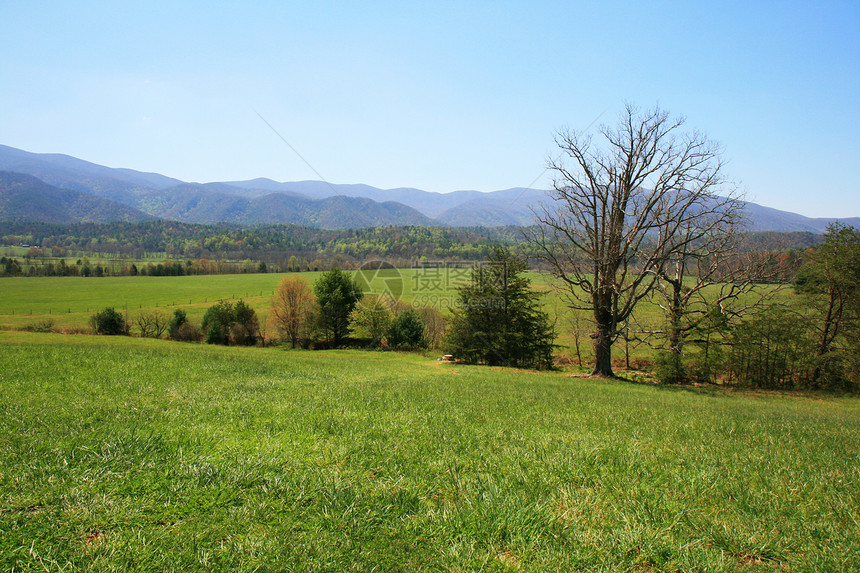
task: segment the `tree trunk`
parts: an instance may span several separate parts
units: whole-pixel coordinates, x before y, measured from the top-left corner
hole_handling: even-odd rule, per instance
[[[611,337],[603,333],[599,332],[594,339],[594,350],[595,358],[593,371],[591,372],[591,376],[614,377],[611,360]]]
[[[596,330],[593,336],[593,344],[595,360],[592,376],[614,377],[611,360],[611,352],[615,328],[613,302],[612,293],[607,289],[601,289],[604,291],[597,293],[594,297],[594,317]]]
[[[822,375],[822,366],[823,358],[830,350],[830,346],[835,335],[831,331],[836,329],[835,324],[837,323],[835,307],[836,307],[836,298],[831,291],[827,312],[825,318],[821,336],[816,353],[817,357],[816,364],[812,377],[813,388],[819,388]]]
[[[612,322],[611,312],[595,312],[596,324],[596,331],[594,335],[593,344],[595,360],[593,370],[591,376],[615,377],[612,369],[611,354],[614,330]]]
[[[681,297],[682,291],[682,280],[672,280],[672,297],[669,314],[669,327],[668,338],[672,370],[671,383],[682,383],[685,379],[685,374],[683,366],[683,356],[682,356],[684,340],[682,335],[681,324],[683,314]]]

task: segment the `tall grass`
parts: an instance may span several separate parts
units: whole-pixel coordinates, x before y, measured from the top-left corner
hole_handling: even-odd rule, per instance
[[[335,571],[348,570],[693,571],[860,570],[860,400],[848,398],[810,398],[682,390],[441,363],[413,355],[351,351],[311,352],[212,347],[147,340],[0,332],[0,569],[19,571]]]

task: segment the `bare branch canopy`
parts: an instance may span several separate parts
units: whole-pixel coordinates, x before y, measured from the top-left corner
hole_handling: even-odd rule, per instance
[[[737,226],[743,206],[724,177],[720,146],[698,132],[683,131],[685,121],[657,108],[643,112],[627,104],[615,126],[601,126],[597,137],[570,130],[560,131],[554,139],[561,153],[547,165],[555,174],[550,200],[534,212],[539,225],[530,238],[563,286],[570,307],[591,310],[594,317],[595,375],[612,375],[610,347],[619,334],[619,324],[628,319],[639,300],[647,296],[667,265],[694,252],[697,246]]]

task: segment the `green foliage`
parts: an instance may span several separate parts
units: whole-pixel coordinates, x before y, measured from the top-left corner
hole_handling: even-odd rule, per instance
[[[180,327],[188,322],[187,315],[185,311],[181,309],[175,309],[167,328],[168,332],[168,336],[172,339],[178,340],[179,331]]]
[[[653,374],[658,381],[665,384],[676,384],[681,383],[687,380],[687,372],[682,361],[683,358],[681,354],[667,350],[662,350],[656,353]]]
[[[52,332],[54,328],[55,322],[51,319],[48,319],[40,321],[25,326],[23,330],[29,332],[38,332],[45,333]]]
[[[527,269],[527,262],[498,247],[488,258],[487,264],[474,266],[470,283],[459,288],[459,308],[455,309],[450,323],[447,344],[448,352],[464,362],[542,369],[551,367],[555,335],[547,314],[540,309],[539,294],[531,290],[529,279],[522,275]]]
[[[246,267],[236,264],[211,264],[214,259],[238,261],[249,259],[266,263],[264,267],[256,266],[257,272],[322,270],[338,264],[341,268],[362,261],[370,254],[405,266],[420,260],[483,260],[496,244],[520,242],[520,228],[512,227],[460,229],[456,228],[407,226],[353,229],[332,231],[296,225],[269,225],[248,227],[226,224],[206,225],[160,220],[137,223],[81,223],[66,225],[24,222],[5,222],[0,244],[15,245],[22,243],[50,244],[53,251],[97,252],[108,257],[140,257],[145,253],[169,254],[171,258],[193,260],[194,264],[183,269],[177,262],[160,262],[149,267],[139,264],[125,272],[157,275],[202,274],[243,271]],[[59,276],[63,270],[50,263],[38,261],[37,274]],[[200,259],[209,259],[210,265],[199,265]]]
[[[199,328],[190,322],[185,322],[177,328],[172,339],[184,342],[199,342],[204,338]]]
[[[122,314],[117,311],[111,306],[91,316],[90,325],[92,329],[96,334],[105,335],[128,335],[128,326]]]
[[[323,273],[313,286],[319,310],[318,319],[320,328],[327,333],[335,346],[339,346],[348,333],[350,314],[364,294],[351,276],[336,267],[330,271]]]
[[[202,325],[202,329],[205,334],[205,341],[209,344],[221,344],[225,345],[229,343],[230,327],[233,321],[233,305],[228,301],[222,301],[209,307],[204,316]]]
[[[254,345],[257,340],[259,332],[259,324],[254,309],[240,299],[233,305],[233,323],[231,326],[231,339],[234,344],[241,345]]]
[[[809,325],[812,329],[815,342],[814,353],[818,361],[812,374],[812,385],[818,387],[845,387],[860,386],[860,378],[856,374],[860,368],[860,230],[836,223],[828,228],[824,243],[814,250],[809,261],[800,268],[795,284],[796,290],[805,296],[811,312]]]
[[[812,360],[811,344],[806,331],[803,327],[803,318],[794,311],[783,307],[772,307],[763,310],[735,327],[729,340],[731,351],[728,357],[728,373],[730,381],[743,385],[764,388],[792,388],[803,385],[808,378]]]
[[[388,304],[382,297],[375,295],[364,295],[361,300],[350,313],[349,320],[350,330],[357,336],[369,339],[372,347],[379,347],[391,324],[393,316]]]
[[[4,257],[0,257],[0,276],[4,275],[13,276],[20,275],[22,271],[19,261],[11,257]]]
[[[257,317],[253,309],[241,299],[234,304],[223,300],[207,309],[203,319],[202,329],[205,334],[205,341],[209,344],[221,344],[252,345],[256,343],[259,330]]]
[[[424,330],[423,341],[426,347],[435,349],[440,348],[443,338],[446,325],[445,319],[441,312],[435,308],[430,306],[419,306],[413,308],[418,314],[424,326]]]
[[[398,314],[391,323],[387,332],[387,338],[390,347],[396,349],[412,350],[420,348],[425,348],[427,344],[425,337],[425,326],[418,313],[412,309],[406,309]]]

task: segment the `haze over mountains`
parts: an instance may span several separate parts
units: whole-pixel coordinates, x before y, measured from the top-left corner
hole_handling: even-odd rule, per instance
[[[289,223],[329,229],[357,228],[394,225],[488,226],[527,225],[532,222],[531,208],[547,198],[543,190],[516,188],[487,193],[472,191],[436,193],[410,188],[382,189],[360,184],[331,184],[321,181],[278,182],[268,179],[207,183],[190,183],[158,174],[102,166],[62,154],[38,154],[0,145],[0,220],[27,220],[57,223],[125,221],[141,221],[160,218],[196,223],[233,223],[245,225]],[[807,231],[821,234],[835,218],[812,218],[747,202],[746,208],[750,231]],[[860,217],[839,219],[846,224],[860,225]]]

